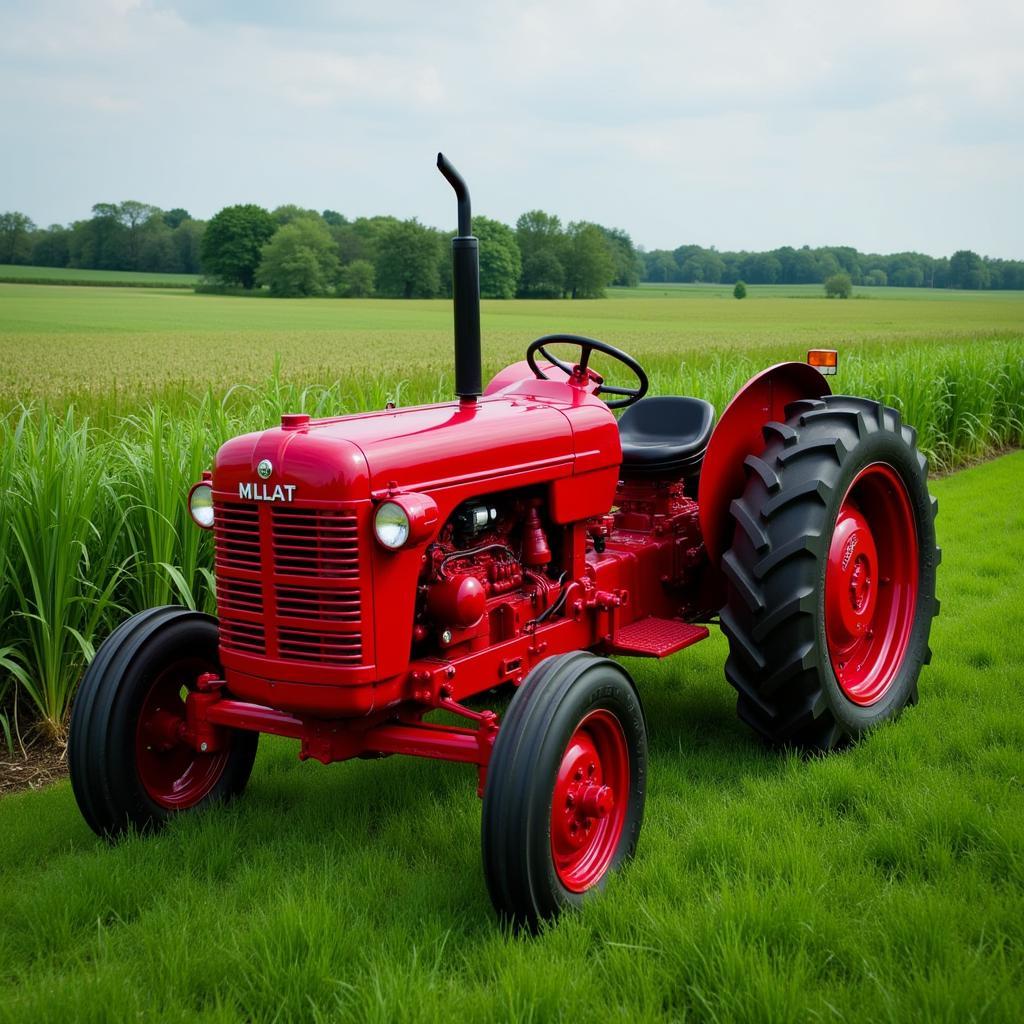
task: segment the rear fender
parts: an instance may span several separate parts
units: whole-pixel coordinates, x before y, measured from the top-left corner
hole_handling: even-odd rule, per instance
[[[772,421],[785,421],[785,407],[798,399],[819,398],[832,392],[829,384],[819,371],[802,362],[787,362],[770,367],[750,379],[735,395],[723,413],[710,439],[702,465],[698,493],[700,525],[711,565],[718,569],[722,556],[732,540],[732,526],[729,510],[731,502],[742,494],[746,479],[744,460],[763,451],[765,443],[762,431],[765,424]]]

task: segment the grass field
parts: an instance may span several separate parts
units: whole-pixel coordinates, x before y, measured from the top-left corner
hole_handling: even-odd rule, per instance
[[[43,284],[51,285],[56,284],[119,287],[151,287],[158,285],[163,287],[192,289],[199,279],[199,275],[170,273],[121,271],[44,267],[4,264],[0,264],[0,282]]]
[[[421,1020],[1020,1021],[1024,1014],[1024,655],[1015,640],[1024,630],[1024,453],[1015,453],[932,484],[940,503],[942,613],[933,630],[934,663],[922,674],[921,703],[847,753],[810,761],[766,752],[734,717],[732,693],[721,675],[726,646],[719,635],[667,663],[630,662],[645,701],[651,735],[651,788],[638,859],[604,896],[535,941],[503,935],[492,916],[478,865],[479,810],[470,769],[398,759],[330,766],[297,763],[287,742],[264,742],[247,796],[228,810],[177,821],[164,834],[110,848],[93,836],[79,816],[68,784],[0,800],[0,1021],[417,1021]]]

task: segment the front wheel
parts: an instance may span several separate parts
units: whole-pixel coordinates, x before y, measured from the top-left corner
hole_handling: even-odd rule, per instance
[[[542,921],[581,904],[586,893],[601,888],[610,874],[634,853],[641,827],[647,779],[647,732],[638,695],[628,674],[617,663],[583,652],[546,659],[531,672],[514,697],[500,729],[488,768],[482,819],[483,862],[489,891],[498,914],[515,925],[536,931]]]
[[[184,608],[162,607],[141,612],[123,623],[99,648],[82,681],[74,704],[69,739],[69,767],[75,798],[86,821],[97,834],[112,838],[132,827],[144,831],[161,826],[173,813],[232,798],[243,790],[250,775],[258,743],[258,733],[230,729],[216,752],[200,753],[181,738],[185,713],[185,697],[203,673],[219,674],[216,619]]]
[[[819,400],[802,400],[788,407],[786,423],[768,423],[764,452],[745,461],[748,476],[744,494],[730,506],[736,528],[732,547],[722,558],[728,597],[720,619],[731,648],[725,674],[738,692],[738,715],[769,742],[826,750],[895,716],[905,705],[917,702],[918,675],[930,656],[928,641],[932,619],[939,609],[934,590],[939,559],[934,523],[937,505],[927,490],[925,458],[917,451],[915,434],[894,409],[861,398],[831,395]]]

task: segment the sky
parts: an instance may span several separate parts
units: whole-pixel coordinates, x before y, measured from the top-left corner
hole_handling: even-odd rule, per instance
[[[87,217],[93,203],[137,199],[205,218],[235,201],[337,209],[349,217],[387,213],[454,230],[453,196],[433,165],[437,150],[443,150],[469,180],[475,211],[511,223],[529,208],[626,229],[647,250],[694,243],[726,250],[846,243],[871,252],[914,250],[942,256],[964,247],[995,257],[1024,258],[1024,5],[1017,0],[905,0],[726,2],[585,0],[355,3],[186,0],[0,0],[0,210],[20,209],[42,225]]]

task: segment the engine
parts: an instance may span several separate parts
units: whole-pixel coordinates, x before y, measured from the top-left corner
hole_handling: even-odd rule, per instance
[[[533,620],[538,621],[553,611],[563,582],[551,568],[555,561],[548,535],[557,536],[546,520],[543,497],[518,494],[469,500],[458,507],[425,553],[418,588],[414,641],[425,648],[435,644],[445,649],[479,640],[488,643],[510,638]]]

